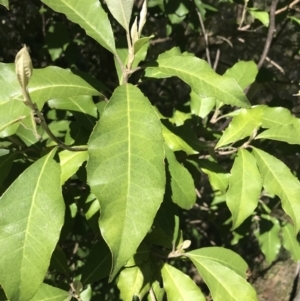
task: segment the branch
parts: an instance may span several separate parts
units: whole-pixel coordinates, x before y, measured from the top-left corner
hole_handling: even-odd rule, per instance
[[[210,66],[212,66],[210,57],[210,53],[209,48],[207,35],[204,24],[202,18],[201,14],[198,9],[196,9],[199,19],[201,27],[204,37],[206,49],[206,54],[207,60]]]
[[[294,0],[293,2],[286,6],[282,8],[277,10],[275,13],[275,15],[282,13],[282,12],[292,8],[294,6],[298,3],[300,2],[300,0]]]
[[[272,42],[273,36],[273,34],[276,28],[275,27],[275,16],[276,8],[278,1],[279,0],[273,0],[270,9],[270,21],[269,28],[265,45],[263,52],[260,59],[258,63],[258,68],[259,70],[262,66],[266,58],[270,48]]]

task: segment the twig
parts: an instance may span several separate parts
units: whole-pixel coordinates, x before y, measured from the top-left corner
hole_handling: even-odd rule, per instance
[[[286,6],[280,9],[276,10],[275,15],[279,14],[289,9],[290,9],[298,3],[300,2],[300,0],[294,0],[293,2]]]
[[[207,34],[205,28],[201,14],[198,9],[196,9],[199,19],[201,27],[204,37],[206,50],[206,54],[207,60],[210,66],[212,66],[210,56],[210,54],[208,40]]]
[[[269,28],[265,45],[263,52],[260,59],[258,63],[258,68],[259,70],[262,66],[266,58],[270,48],[272,42],[273,36],[273,34],[276,28],[275,27],[275,13],[278,0],[273,0],[270,9],[270,21]]]
[[[213,67],[214,70],[216,71],[220,56],[220,49],[217,49],[217,51],[214,64]]]
[[[267,59],[265,60],[271,64],[276,68],[283,74],[285,74],[285,72],[283,68],[278,64],[272,60],[267,56],[266,58]]]
[[[24,104],[28,106],[34,113],[39,118],[41,126],[51,139],[56,143],[57,143],[57,146],[66,150],[73,151],[86,151],[88,147],[74,147],[67,145],[57,138],[52,132],[48,126],[48,125],[43,115],[35,103],[32,102],[29,92],[28,92],[26,88],[24,95],[25,97]]]
[[[244,4],[243,9],[242,16],[238,29],[240,30],[242,26],[242,25],[244,22],[247,9],[248,1],[250,0],[244,0]]]

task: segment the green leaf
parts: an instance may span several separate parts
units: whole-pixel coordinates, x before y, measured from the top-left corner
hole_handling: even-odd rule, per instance
[[[263,106],[262,105],[263,109],[262,128],[270,128],[288,124],[292,122],[294,118],[291,114],[291,113],[288,109],[280,107],[274,107]]]
[[[68,70],[52,66],[41,69],[34,69],[33,74],[28,89],[33,102],[36,102],[40,109],[46,101],[55,97],[59,98],[83,95],[100,95],[101,93],[94,88],[83,79]],[[0,106],[5,103],[13,99],[23,100],[21,88],[19,88],[16,76],[14,70],[14,64],[6,64],[0,63],[0,81],[3,80],[2,88],[0,95]]]
[[[79,0],[40,0],[44,3],[57,12],[65,14],[69,20],[81,26],[85,30],[87,34],[108,50],[114,53],[116,52],[114,39],[113,32],[111,27],[110,22],[106,13],[101,6],[100,2],[97,0],[87,0],[83,1]]]
[[[234,79],[224,76],[219,75],[209,66],[207,62],[193,56],[182,55],[167,57],[159,57],[156,62],[159,66],[155,67],[148,67],[146,70],[146,76],[151,77],[155,77],[155,72],[159,72],[161,77],[177,76],[189,85],[194,92],[203,98],[208,97],[212,97],[226,104],[242,107],[251,107],[243,91]]]
[[[52,108],[56,109],[65,110],[75,111],[90,115],[94,117],[97,117],[97,108],[93,101],[92,97],[87,95],[82,95],[82,96],[57,99],[57,98],[50,99],[47,104]]]
[[[228,69],[226,71],[224,75],[234,78],[242,89],[244,89],[254,82],[258,72],[258,70],[257,66],[254,61],[240,61],[235,64],[235,65]]]
[[[228,127],[225,130],[221,138],[215,147],[216,149],[223,146],[237,141],[243,139],[248,136],[252,134],[254,130],[260,126],[262,121],[263,108],[259,106],[249,109],[241,109],[239,114],[236,116],[234,116]]]
[[[154,35],[152,35],[148,37],[144,37],[137,40],[134,44],[134,54],[138,53],[141,48],[147,43],[150,42],[148,41],[154,37]]]
[[[57,245],[52,255],[50,266],[59,272],[63,274],[67,277],[69,277],[70,271],[68,264],[68,261],[64,252],[62,249],[59,245]]]
[[[17,156],[17,153],[15,152],[11,152],[7,154],[0,156],[0,171],[1,169],[0,176],[0,188],[3,182],[6,178],[10,171],[12,167],[12,165]]]
[[[9,4],[8,0],[0,0],[0,5],[2,5],[6,7],[8,10],[9,8]]]
[[[61,168],[61,185],[63,185],[66,181],[67,180],[76,173],[79,168],[83,163],[83,162],[87,160],[88,156],[88,152],[86,151],[75,151],[77,152],[65,150],[59,153],[60,162]]]
[[[300,190],[300,184],[297,178],[293,175],[289,169],[284,163],[273,156],[263,151],[253,147],[253,153],[256,158],[258,167],[262,176],[263,180],[263,185],[267,192],[279,196],[281,200],[283,209],[291,218],[294,224],[295,232],[298,232],[300,228],[300,214],[299,216],[300,208],[299,200]]]
[[[101,239],[92,247],[91,251],[83,268],[82,273],[81,281],[84,285],[91,284],[104,278],[108,276],[111,269],[112,261],[111,253],[107,245],[103,239]]]
[[[127,1],[121,0],[106,0],[106,3],[110,11],[113,16],[128,33],[129,31],[129,27],[130,19],[134,2],[134,0],[125,0]]]
[[[100,226],[103,236],[113,255],[113,266],[110,279],[114,277],[119,270],[135,252],[138,246],[150,228],[163,198],[165,183],[163,140],[160,122],[156,113],[146,97],[141,93],[139,89],[130,84],[120,86],[115,90],[89,140],[89,159],[87,167],[88,181],[92,191],[99,200],[101,209]]]
[[[191,97],[190,103],[191,113],[202,118],[205,118],[213,109],[216,103],[215,98],[211,97],[201,97],[192,90],[190,94],[190,99]]]
[[[218,247],[210,247],[206,248],[203,248],[186,253],[185,256],[189,257],[195,265],[201,276],[209,288],[211,294],[214,301],[241,301],[239,300],[248,301],[257,301],[256,293],[252,286],[245,280],[246,276],[247,264],[239,255],[230,250]]]
[[[259,11],[255,8],[248,8],[249,13],[253,16],[252,17],[258,20],[265,26],[269,26],[269,14],[265,11]]]
[[[161,288],[160,284],[157,280],[153,282],[151,286],[156,301],[163,301],[164,299],[165,290],[162,288]],[[147,301],[153,301],[153,295],[152,297],[150,293],[148,295]]]
[[[294,16],[287,16],[287,18],[288,18],[295,22],[299,25],[300,25],[300,19]]]
[[[247,217],[249,217],[257,206],[262,187],[262,182],[260,174],[256,164],[256,161],[252,154],[246,150],[241,148],[238,152],[238,156],[235,158],[233,166],[231,170],[231,175],[229,178],[229,187],[226,196],[226,201],[227,205],[231,212],[233,221],[232,229],[235,229],[241,225]]]
[[[56,150],[53,150],[47,155],[37,161],[24,171],[12,184],[1,197],[0,202],[0,240],[5,242],[0,249],[0,282],[8,297],[12,301],[26,301],[32,298],[42,283],[48,267],[51,255],[59,238],[60,231],[64,221],[64,203],[61,192],[60,179],[60,166],[52,159]]]
[[[156,215],[151,231],[147,234],[146,241],[152,244],[164,247],[170,249],[175,249],[179,243],[180,237],[180,229],[179,225],[180,221],[178,215],[178,208],[170,199],[165,199],[161,205]]]
[[[229,183],[228,182],[230,175],[230,174],[225,172],[220,166],[220,165],[214,162],[212,162],[208,160],[200,160],[199,164],[203,172],[208,175],[209,181],[211,185],[214,190],[218,190],[224,193],[227,189]]]
[[[300,144],[300,130],[293,124],[285,124],[285,125],[274,127],[271,128],[266,130],[254,138],[257,139],[268,139],[286,142],[290,144]]]
[[[171,177],[172,198],[173,202],[182,208],[187,210],[192,208],[195,203],[196,199],[196,195],[194,182],[192,177],[186,168],[177,161],[175,156],[173,152],[165,145],[165,152],[168,163],[168,167]]]
[[[277,218],[274,218],[269,215],[263,214],[262,216],[261,214],[261,219],[259,229],[260,233],[256,234],[256,236],[259,242],[260,246],[260,248],[265,257],[265,258],[268,263],[272,263],[276,258],[280,250],[281,246],[281,244],[279,236],[280,227],[279,222]]]
[[[30,301],[66,301],[70,300],[70,297],[69,292],[65,291],[55,287],[42,283],[38,290],[36,294]]]
[[[196,154],[199,152],[195,150],[189,144],[180,137],[174,133],[165,126],[163,126],[162,131],[162,132],[165,142],[169,148],[173,151],[180,151],[180,150],[184,151],[189,155]]]
[[[120,274],[118,280],[117,285],[120,291],[120,296],[123,301],[132,301],[134,296],[139,298],[139,300],[142,300],[146,293],[149,291],[152,278],[152,272],[151,267],[149,261],[137,266],[135,266],[123,269]]]
[[[190,300],[204,301],[206,300],[203,294],[199,288],[190,277],[179,270],[166,263],[165,263],[161,270],[163,282],[164,287],[168,297],[168,301],[192,301]]]
[[[294,234],[293,227],[291,224],[287,223],[282,229],[282,233],[283,247],[291,253],[292,259],[296,262],[300,260],[300,246],[299,242]]]
[[[177,126],[179,126],[183,125],[186,120],[191,119],[191,114],[189,113],[185,113],[178,110],[175,110],[172,117],[168,119],[170,120],[169,121],[173,123]]]

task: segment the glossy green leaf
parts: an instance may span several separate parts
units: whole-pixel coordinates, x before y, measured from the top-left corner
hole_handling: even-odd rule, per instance
[[[51,66],[40,69],[34,69],[32,77],[30,81],[28,89],[32,99],[32,101],[38,104],[40,109],[46,101],[52,98],[69,97],[83,95],[100,95],[101,93],[94,88],[83,79],[68,70],[57,67]],[[0,63],[0,78],[3,82],[0,94],[0,106],[7,101],[14,99],[23,100],[22,92],[17,80],[14,69],[14,64],[6,64]]]
[[[281,242],[279,237],[280,227],[278,219],[265,214],[261,216],[260,226],[259,231],[261,232],[256,235],[260,245],[260,248],[265,257],[266,261],[270,264],[275,260],[280,250],[281,246]]]
[[[9,8],[9,4],[8,0],[0,0],[0,5],[2,5],[6,7],[8,10]]]
[[[234,78],[242,89],[244,89],[255,81],[256,76],[258,72],[258,70],[257,66],[254,61],[240,61],[230,68],[226,70],[225,75]]]
[[[20,122],[21,122],[30,114],[30,110],[29,108],[25,106],[23,102],[18,100],[8,100],[6,101],[0,101],[0,137],[6,137],[14,134],[17,130],[19,126]]]
[[[125,0],[127,1],[121,0],[106,0],[106,3],[110,11],[113,16],[128,33],[129,31],[129,26],[134,0]]]
[[[139,300],[142,300],[146,293],[149,291],[152,278],[152,272],[148,261],[138,266],[135,266],[123,269],[120,274],[118,280],[117,285],[120,291],[121,300],[126,301],[132,301],[134,296],[139,298]]]
[[[39,288],[36,294],[30,301],[68,301],[70,300],[70,296],[69,292],[65,291],[55,287],[43,283]]]
[[[211,97],[201,97],[193,91],[191,91],[190,96],[191,99],[190,102],[191,113],[202,118],[205,118],[213,109],[214,108],[216,103],[215,98]]]
[[[82,273],[81,281],[84,285],[91,284],[104,278],[108,276],[111,269],[112,261],[111,253],[107,245],[103,239],[101,239],[92,247],[91,251],[83,268]]]
[[[169,301],[192,301],[190,300],[204,301],[206,300],[203,294],[199,288],[190,277],[179,270],[166,263],[165,263],[161,269],[163,284],[165,290]]]
[[[195,203],[196,199],[196,195],[194,182],[192,177],[186,168],[177,161],[175,156],[173,152],[166,145],[165,152],[168,163],[168,167],[171,177],[172,201],[182,208],[187,210],[192,208]]]
[[[244,221],[248,217],[252,214],[254,210],[257,206],[262,187],[262,182],[260,174],[256,164],[256,161],[252,154],[246,150],[241,148],[238,152],[238,156],[235,158],[233,166],[231,170],[231,175],[229,178],[229,187],[226,196],[226,201],[227,205],[231,212],[233,222],[232,229],[239,227]]]
[[[87,34],[108,50],[115,54],[115,45],[113,33],[108,17],[106,13],[101,6],[100,2],[97,0],[87,0],[83,1],[79,0],[40,0],[44,3],[57,12],[65,14],[69,20],[81,26],[85,30]]]
[[[49,99],[48,104],[51,108],[63,110],[67,110],[80,112],[86,114],[88,114],[94,117],[97,117],[97,108],[94,103],[92,97],[87,95],[82,95],[82,96],[57,99],[58,98]]]
[[[52,158],[55,152],[55,149],[47,155],[37,161],[24,171],[13,183],[2,196],[0,200],[0,239],[2,247],[0,249],[0,282],[8,297],[12,301],[21,301],[30,300],[36,292],[43,281],[45,275],[48,267],[51,255],[59,238],[60,231],[64,221],[64,203],[61,192],[60,179],[60,167]]]
[[[288,109],[281,107],[273,107],[263,106],[262,105],[263,109],[262,128],[270,128],[284,125],[288,124],[292,122],[294,117],[293,117],[291,113]]]
[[[194,264],[205,282],[209,288],[211,294],[214,301],[241,301],[239,300],[248,301],[257,301],[256,293],[252,286],[246,281],[247,264],[239,255],[230,250],[218,247],[210,247],[206,248],[203,248],[186,253],[185,254]]]
[[[66,181],[67,180],[76,173],[79,168],[83,163],[83,162],[87,160],[88,156],[88,155],[87,151],[75,151],[77,152],[65,150],[59,153],[60,162],[61,168],[61,185],[63,185]]]
[[[300,260],[300,246],[299,242],[294,234],[293,227],[290,223],[287,223],[282,229],[282,233],[283,247],[290,252],[291,256],[295,263],[296,262]]]
[[[258,106],[251,109],[242,109],[238,115],[233,118],[229,125],[225,130],[221,138],[217,144],[215,148],[218,148],[228,144],[233,143],[246,137],[251,135],[255,129],[261,125],[262,119],[263,111],[262,107]]]
[[[92,191],[99,200],[101,209],[100,226],[101,232],[113,255],[113,267],[110,279],[114,277],[119,270],[134,253],[151,226],[163,198],[165,183],[163,140],[160,121],[154,109],[140,90],[132,85],[121,85],[115,90],[89,140],[89,159],[87,167],[88,181]]]
[[[218,100],[223,102],[223,103],[240,107],[251,107],[241,88],[234,79],[226,76],[221,76],[214,72],[206,61],[200,59],[193,56],[179,55],[181,56],[174,56],[166,58],[160,58],[155,62],[159,65],[155,67],[148,67],[146,70],[146,76],[152,77],[156,77],[155,74],[156,71],[160,72],[161,77],[177,76],[189,85],[195,93],[204,98],[207,97],[213,97]]]
[[[290,144],[300,144],[300,129],[294,126],[294,124],[287,124],[280,126],[271,128],[266,130],[257,136],[256,137],[255,139],[268,139],[286,142]]]
[[[300,188],[300,184],[297,178],[293,175],[289,169],[284,163],[273,156],[257,148],[253,148],[253,153],[256,158],[258,167],[262,176],[263,181],[263,185],[265,189],[268,193],[274,194],[280,197],[282,204],[283,209],[291,218],[294,224],[295,233],[298,232],[300,228],[300,206],[299,202]]]

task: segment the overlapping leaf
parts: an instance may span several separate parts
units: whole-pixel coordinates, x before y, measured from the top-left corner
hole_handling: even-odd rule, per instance
[[[173,202],[179,206],[184,209],[190,209],[194,204],[196,200],[195,186],[192,177],[186,168],[177,161],[175,155],[166,145],[165,149],[166,157],[168,161],[168,167],[171,177],[172,198]]]
[[[268,139],[286,142],[290,144],[300,144],[300,128],[296,128],[294,124],[285,124],[285,125],[274,127],[271,128],[266,130],[257,136],[255,139]]]
[[[151,226],[163,198],[165,182],[163,140],[160,122],[155,111],[148,101],[138,88],[128,84],[118,87],[106,107],[99,122],[89,140],[89,159],[87,168],[89,184],[93,192],[99,200],[101,209],[100,226],[103,236],[113,255],[113,266],[111,279],[133,254]]]
[[[125,0],[127,1],[121,0],[106,0],[106,3],[110,11],[113,16],[122,26],[128,33],[129,31],[129,26],[132,9],[134,2],[134,0]]]
[[[258,69],[256,64],[252,61],[240,61],[230,68],[226,70],[225,75],[234,78],[242,89],[244,89],[255,81],[256,76],[258,72]]]
[[[211,294],[214,301],[222,301],[226,300],[231,301],[257,301],[255,290],[251,286],[245,279],[246,277],[247,264],[239,255],[227,249],[216,247],[209,247],[192,251],[185,254],[195,265],[201,276],[209,288]]]
[[[55,152],[54,150],[47,155],[37,161],[24,171],[13,183],[2,196],[0,200],[0,242],[2,247],[0,249],[0,282],[5,291],[8,298],[12,301],[24,301],[30,300],[36,292],[43,281],[45,275],[49,264],[51,255],[59,238],[60,231],[64,221],[64,202],[61,195],[60,176],[60,167],[52,158]]]
[[[294,224],[295,232],[298,232],[300,228],[300,205],[299,201],[300,189],[300,184],[297,178],[293,175],[289,169],[284,163],[273,156],[263,151],[253,147],[253,152],[256,158],[258,167],[262,176],[263,181],[263,185],[267,192],[279,196],[281,200],[283,209],[291,218]]]
[[[70,300],[70,296],[69,292],[65,291],[60,289],[43,283],[39,288],[36,294],[30,301],[68,301]]]
[[[134,297],[138,297],[141,301],[150,288],[150,285],[153,275],[149,262],[145,262],[139,266],[135,266],[123,269],[119,276],[117,285],[120,291],[120,296],[123,301],[132,301]]]
[[[2,5],[6,7],[8,10],[9,8],[9,4],[8,0],[0,0],[0,5]]]
[[[291,224],[287,223],[282,229],[282,235],[283,245],[285,249],[289,251],[294,261],[296,262],[300,260],[300,246],[299,242],[294,234],[293,227]]]
[[[192,301],[190,300],[204,301],[206,300],[203,294],[199,288],[190,277],[179,270],[166,263],[162,266],[161,274],[162,272],[163,285],[167,295],[169,301]]]
[[[223,133],[223,135],[215,147],[218,148],[231,143],[235,142],[244,138],[251,135],[253,131],[261,125],[263,113],[263,107],[259,106],[250,109],[244,109],[240,110],[239,114],[233,118],[229,125]]]
[[[40,0],[44,3],[57,12],[65,14],[69,20],[81,26],[86,32],[86,33],[104,47],[113,53],[115,53],[115,45],[114,38],[110,22],[106,13],[101,6],[100,1],[96,0],[87,0],[83,1],[79,0]]]
[[[111,269],[112,260],[110,251],[107,245],[102,238],[92,247],[91,251],[83,268],[81,282],[85,285],[90,284],[96,281],[98,281],[108,276]]]
[[[257,167],[255,158],[248,151],[244,149],[240,149],[238,152],[238,156],[235,158],[233,166],[231,170],[231,175],[229,178],[229,187],[226,196],[226,202],[232,214],[233,223],[232,228],[234,229],[241,225],[245,219],[251,215],[257,206],[262,186],[262,182],[261,177],[259,171]]]
[[[87,151],[75,151],[77,152],[65,150],[59,153],[61,169],[61,184],[63,185],[65,182],[67,180],[76,173],[79,168],[83,163],[83,162],[87,160],[88,156],[88,155]]]
[[[262,105],[263,109],[262,128],[270,128],[284,125],[288,124],[292,122],[294,117],[293,117],[291,113],[288,109],[281,107],[273,107],[263,106]]]
[[[162,77],[177,76],[189,85],[193,91],[202,97],[212,97],[226,104],[242,107],[251,107],[243,91],[234,79],[226,76],[221,76],[214,72],[206,61],[200,59],[193,56],[182,54],[184,55],[167,57],[167,55],[158,58],[156,62],[158,66],[152,67],[148,67],[146,70],[146,76],[153,77],[157,77],[156,73],[158,70],[158,77]]]
[[[97,108],[93,101],[92,97],[88,95],[84,95],[80,96],[76,96],[67,98],[59,98],[61,99],[55,98],[51,99],[48,101],[48,105],[52,108],[63,110],[67,110],[79,112],[90,115],[94,117],[97,117]]]

